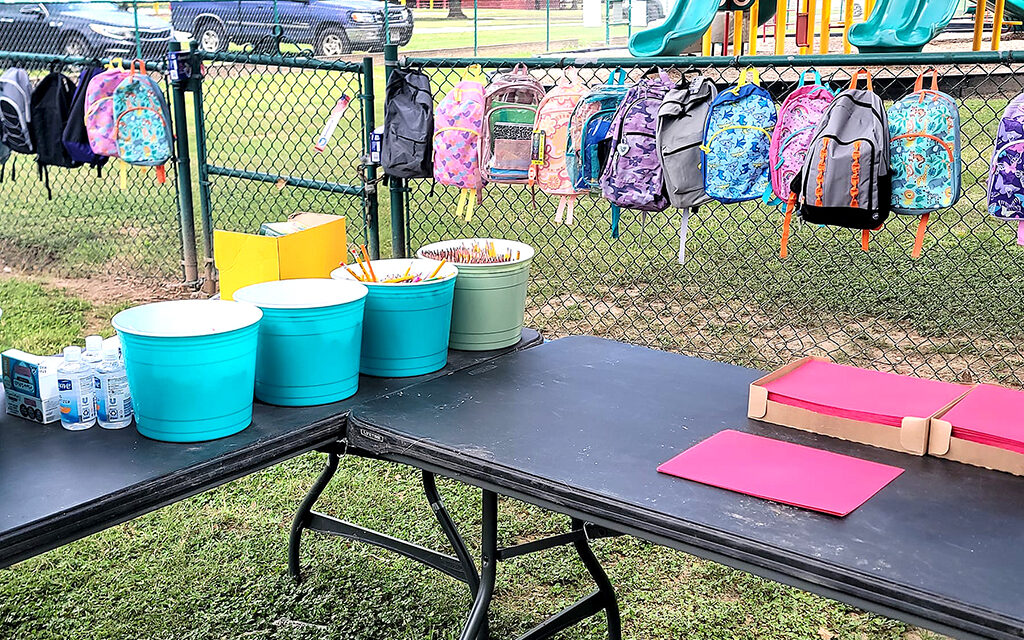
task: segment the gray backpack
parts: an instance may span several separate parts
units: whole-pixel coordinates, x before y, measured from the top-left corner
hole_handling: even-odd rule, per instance
[[[5,168],[6,163],[10,156],[11,152],[9,148],[0,141],[0,183],[2,183],[4,178]]]
[[[433,172],[432,151],[432,140],[434,133],[434,107],[429,76],[421,71],[397,68],[392,71],[386,89],[383,139],[381,150],[381,164],[384,171],[390,177],[407,179],[431,177]]]
[[[30,131],[30,106],[31,86],[27,72],[20,68],[11,68],[0,75],[0,141],[12,151],[25,154],[34,154],[34,146]]]
[[[786,257],[790,223],[793,210],[797,210],[804,221],[815,224],[830,225],[862,230],[862,249],[867,250],[870,230],[876,229],[884,223],[891,211],[891,176],[889,172],[889,148],[887,116],[881,98],[871,90],[871,74],[862,68],[854,75],[849,89],[842,91],[827,108],[809,146],[801,172],[794,179],[784,221],[781,256]],[[867,75],[867,90],[855,89],[861,72]]]
[[[671,205],[682,210],[680,229],[679,262],[683,263],[689,215],[697,206],[711,200],[705,193],[703,176],[700,169],[701,149],[706,119],[712,102],[717,95],[717,89],[711,79],[698,75],[687,82],[682,82],[667,93],[659,109],[656,135],[658,152],[663,169],[667,194]]]

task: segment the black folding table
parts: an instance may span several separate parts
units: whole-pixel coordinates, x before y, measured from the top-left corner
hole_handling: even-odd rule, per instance
[[[332,448],[325,471],[297,514],[292,542],[291,570],[298,572],[298,538],[307,527],[392,549],[467,582],[475,598],[462,639],[486,637],[486,617],[494,587],[496,562],[561,544],[573,544],[599,587],[594,593],[526,634],[531,639],[546,637],[602,610],[607,612],[610,638],[620,637],[614,589],[587,544],[592,538],[627,533],[958,638],[1024,639],[1024,478],[939,459],[906,455],[746,419],[747,387],[761,372],[584,336],[566,338],[514,353],[370,402],[352,410],[346,438]],[[726,491],[657,473],[656,466],[726,427],[903,467],[907,471],[849,516],[839,518]],[[422,470],[427,496],[456,554],[452,557],[379,534],[310,510],[345,452],[402,463]],[[568,533],[503,549],[497,542],[498,493],[570,516]],[[479,572],[436,492],[434,473],[483,489],[482,563]]]
[[[96,427],[80,432],[65,431],[59,424],[41,425],[0,413],[0,569],[9,565],[309,451],[331,447],[344,433],[348,411],[357,404],[480,363],[512,350],[540,343],[539,333],[526,329],[518,346],[498,351],[476,352],[449,351],[448,365],[440,371],[420,377],[387,379],[361,376],[358,394],[344,401],[319,407],[283,408],[256,403],[252,425],[236,435],[204,443],[176,444],[159,442],[142,437],[134,427],[113,431]],[[0,388],[0,405],[5,400]]]

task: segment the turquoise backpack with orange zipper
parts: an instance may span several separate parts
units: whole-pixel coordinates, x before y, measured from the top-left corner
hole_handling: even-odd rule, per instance
[[[174,145],[170,110],[164,95],[156,81],[148,75],[144,61],[136,60],[131,65],[128,76],[117,86],[112,98],[118,157],[124,162],[132,165],[156,167],[158,181],[162,183],[166,180],[164,164],[172,158]]]

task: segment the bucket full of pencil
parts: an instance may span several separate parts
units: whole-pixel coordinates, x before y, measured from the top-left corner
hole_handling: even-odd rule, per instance
[[[500,239],[478,238],[444,241],[424,246],[416,253],[420,258],[443,260],[458,266],[459,274],[455,287],[450,345],[454,349],[476,351],[499,349],[513,345],[520,341],[524,319],[528,278],[534,249],[524,243]]]
[[[360,359],[360,373],[382,377],[406,377],[422,375],[441,369],[446,366],[454,289],[458,269],[451,263],[421,259],[404,259],[366,260],[357,254],[355,264],[339,268],[332,272],[332,278],[361,281],[367,288]]]

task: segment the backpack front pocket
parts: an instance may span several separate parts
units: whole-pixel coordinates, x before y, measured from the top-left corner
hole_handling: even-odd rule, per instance
[[[1024,182],[1021,178],[1024,173],[1024,138],[1000,146],[993,155],[988,186],[988,208],[991,215],[1001,218],[1012,219],[1024,219],[1024,204],[1021,200],[1024,196]]]
[[[955,173],[955,156],[951,145],[936,136],[923,133],[909,133],[890,138],[890,165],[892,169],[892,206],[904,210],[926,212],[948,207],[952,205],[959,178]]]
[[[733,125],[717,129],[703,148],[704,154],[705,188],[710,197],[725,201],[742,201],[761,197],[769,187],[768,158],[770,135],[766,129],[747,125]]]

